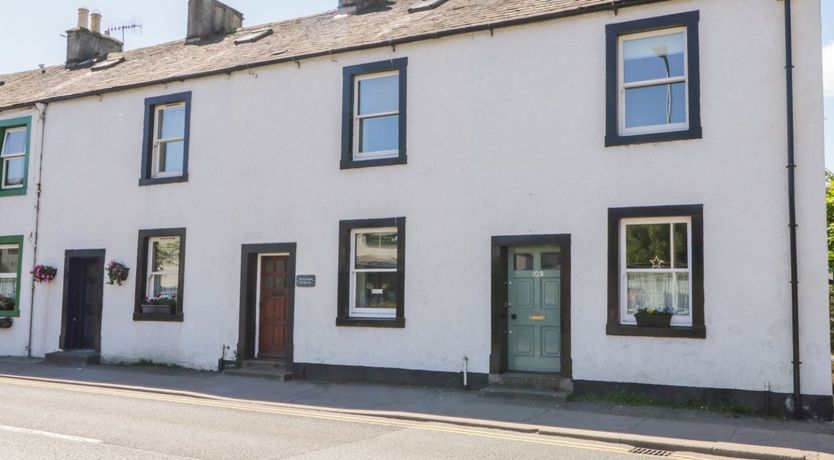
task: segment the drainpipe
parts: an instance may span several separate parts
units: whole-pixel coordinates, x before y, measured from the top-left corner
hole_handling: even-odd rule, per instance
[[[800,376],[800,350],[798,290],[797,230],[796,215],[795,179],[795,159],[793,80],[792,40],[791,17],[791,0],[784,0],[786,62],[785,66],[786,76],[787,134],[787,154],[790,245],[791,295],[792,330],[793,360],[793,380],[794,416],[797,420],[803,418],[802,410]]]
[[[33,241],[33,266],[37,263],[39,228],[40,207],[42,188],[42,178],[46,115],[48,104],[44,103],[36,103],[35,108],[39,113],[40,131],[41,137],[39,147],[38,173],[35,211],[36,209],[35,223]],[[33,280],[31,288],[30,303],[30,314],[28,328],[28,335],[27,354],[28,358],[32,358],[32,343],[33,323],[35,299],[35,284]]]

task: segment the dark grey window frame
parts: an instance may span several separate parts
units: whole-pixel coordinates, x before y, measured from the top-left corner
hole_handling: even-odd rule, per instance
[[[191,98],[192,93],[190,91],[144,99],[144,108],[143,139],[142,153],[141,174],[139,181],[139,186],[187,182],[188,174],[190,132]],[[183,168],[182,175],[173,177],[152,178],[153,145],[155,117],[155,110],[157,106],[184,101],[185,105],[185,121],[183,153]]]
[[[406,221],[406,217],[353,220],[340,220],[339,235],[337,316],[336,321],[337,326],[377,327],[400,328],[405,328],[404,306]],[[399,288],[397,296],[396,318],[358,318],[350,316],[350,254],[351,243],[350,239],[351,231],[355,229],[374,228],[382,228],[385,227],[396,227],[398,232],[397,263],[397,269]]]
[[[700,110],[699,19],[699,11],[687,12],[614,24],[606,25],[606,127],[605,146],[613,146],[661,142],[702,138]],[[687,27],[688,105],[688,116],[689,128],[685,130],[634,135],[620,135],[619,130],[619,98],[618,83],[619,53],[618,40],[620,36],[682,26]]]
[[[184,318],[183,314],[184,296],[184,277],[186,246],[186,228],[170,228],[166,229],[159,229],[139,230],[135,276],[136,280],[135,285],[135,304],[133,317],[134,321],[159,321],[182,322]],[[178,302],[172,314],[141,314],[141,306],[146,292],[148,256],[148,240],[155,237],[180,237],[179,271],[178,276]]]
[[[703,279],[704,275],[703,228],[703,205],[683,205],[613,208],[608,209],[608,321],[606,329],[607,335],[691,338],[706,338],[706,331],[704,317],[704,294]],[[693,322],[691,327],[675,327],[663,328],[641,327],[621,324],[620,315],[620,223],[622,219],[637,217],[691,217],[692,230],[691,252],[692,290],[692,314]]]
[[[341,169],[348,169],[369,167],[407,164],[406,146],[407,142],[407,73],[408,57],[390,60],[345,67],[343,71],[342,141]],[[353,114],[355,95],[355,77],[395,70],[399,72],[399,136],[398,157],[366,160],[354,160],[353,155],[354,126]]]

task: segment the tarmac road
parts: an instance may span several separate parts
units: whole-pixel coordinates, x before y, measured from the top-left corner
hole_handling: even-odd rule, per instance
[[[630,453],[631,446],[608,444],[549,436],[442,424],[332,413],[304,407],[288,408],[267,403],[226,401],[46,382],[2,381],[0,385],[0,459],[96,458],[237,458],[248,459],[271,458],[419,458],[538,459],[559,458],[582,459],[622,459],[653,458]],[[672,458],[702,459],[715,458],[703,455],[675,453]]]

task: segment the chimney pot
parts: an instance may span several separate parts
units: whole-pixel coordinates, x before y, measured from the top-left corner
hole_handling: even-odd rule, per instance
[[[87,29],[89,28],[89,9],[82,7],[78,9],[78,22],[77,27]]]
[[[97,33],[101,33],[101,21],[102,17],[101,13],[97,11],[93,11],[90,17],[90,27],[91,31]]]

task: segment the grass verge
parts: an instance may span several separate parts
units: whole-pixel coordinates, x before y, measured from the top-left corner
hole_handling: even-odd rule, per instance
[[[770,417],[768,414],[753,407],[735,404],[723,403],[707,403],[703,401],[692,400],[680,403],[657,400],[643,395],[624,391],[616,391],[602,394],[583,394],[579,395],[573,394],[568,397],[568,402],[587,402],[606,403],[627,406],[643,406],[666,407],[676,409],[683,409],[709,411],[734,416],[749,416]]]
[[[173,363],[168,363],[156,362],[152,360],[146,359],[141,359],[136,362],[134,362],[127,365],[131,366],[138,366],[155,367],[175,369],[182,369],[183,367],[177,364]]]

